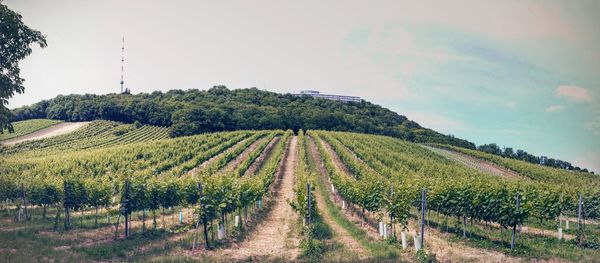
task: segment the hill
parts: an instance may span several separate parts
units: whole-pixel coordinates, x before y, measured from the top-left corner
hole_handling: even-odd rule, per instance
[[[364,101],[360,103],[350,103],[313,98],[308,96],[299,97],[289,94],[281,94],[259,90],[255,88],[230,90],[223,86],[216,86],[206,91],[196,90],[172,90],[165,93],[159,91],[148,94],[67,95],[54,98],[12,110],[14,121],[38,118],[44,118],[69,121],[90,121],[99,119],[131,123],[138,121],[144,124],[170,127],[170,135],[174,137],[219,131],[281,129],[286,130],[310,129],[358,132],[391,136],[415,142],[440,143],[474,149],[473,143],[425,128],[401,115],[383,107]]]

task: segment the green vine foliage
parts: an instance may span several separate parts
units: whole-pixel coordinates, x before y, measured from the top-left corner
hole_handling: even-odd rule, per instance
[[[315,139],[326,169],[338,193],[346,200],[372,212],[392,214],[395,220],[402,225],[406,225],[410,206],[420,207],[420,188],[428,188],[428,208],[452,217],[465,217],[476,221],[495,222],[506,228],[516,226],[531,218],[542,220],[553,220],[563,213],[572,213],[576,206],[576,188],[585,191],[589,201],[584,204],[587,218],[594,218],[598,212],[597,190],[590,189],[588,183],[596,186],[600,179],[589,178],[585,175],[574,174],[579,185],[567,184],[563,179],[555,178],[548,181],[548,177],[564,176],[563,171],[552,171],[550,175],[533,178],[525,176],[521,179],[510,179],[483,173],[451,161],[419,145],[383,136],[379,136],[340,132],[312,131],[308,134]],[[336,154],[348,169],[349,175],[342,171],[334,164],[332,154]],[[326,145],[331,148],[332,152],[326,149]],[[520,203],[517,208],[517,195]],[[552,169],[543,166],[543,170]],[[514,159],[509,162],[519,162]]]
[[[91,148],[83,150],[75,144],[72,151],[66,150],[54,155],[53,150],[28,152],[0,157],[0,198],[15,202],[21,198],[21,185],[23,185],[28,203],[39,205],[54,205],[59,204],[70,211],[78,211],[86,208],[111,207],[113,198],[118,197],[119,213],[125,215],[136,211],[195,205],[202,200],[203,205],[201,213],[207,215],[209,220],[217,218],[223,213],[229,213],[238,208],[249,205],[267,194],[277,172],[291,131],[238,131],[214,133],[174,139],[153,141],[142,144],[134,143],[104,148]],[[245,174],[247,169],[266,147],[268,143],[276,137],[280,139],[271,151],[271,157],[265,160],[256,174]],[[225,166],[247,148],[262,138],[260,144],[234,171],[223,171]],[[86,132],[95,129],[105,129],[106,122],[93,122]],[[197,183],[204,184],[204,194],[201,200]],[[128,194],[125,195],[125,180],[129,182]],[[205,166],[199,167],[211,158],[216,159]],[[65,143],[73,139],[69,137],[64,137]],[[51,141],[61,145],[60,141]]]
[[[308,166],[308,154],[306,150],[307,148],[307,138],[303,130],[298,131],[298,144],[297,149],[298,163],[295,170],[295,180],[294,185],[295,199],[291,200],[290,204],[295,211],[303,218],[308,218],[309,212],[313,217],[317,215],[317,205],[314,192],[315,190],[315,185],[316,175],[310,172]],[[310,195],[310,211],[308,203],[309,197],[307,186],[308,184],[311,190]]]

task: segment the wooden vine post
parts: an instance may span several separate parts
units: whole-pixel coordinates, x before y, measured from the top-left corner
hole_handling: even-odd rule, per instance
[[[393,212],[390,211],[389,215],[390,219],[390,224],[392,228],[393,232],[394,239],[395,237],[396,239],[396,235],[395,226],[393,222]],[[393,200],[393,186],[390,182],[390,200]]]
[[[582,194],[579,194],[578,207],[578,229],[581,229],[582,227],[581,221],[582,209],[582,203],[583,205],[582,198]]]
[[[198,241],[198,228],[201,220],[202,208],[202,200],[201,202],[202,196],[202,184],[200,183],[198,183],[199,195],[199,214],[195,227],[194,239],[192,249],[192,251],[195,251]]]
[[[424,232],[425,220],[426,212],[425,214],[426,208],[426,201],[427,189],[425,188],[422,189],[421,204],[421,213],[420,232],[420,240],[421,248],[425,247],[424,246]]]
[[[29,217],[27,208],[27,204],[25,196],[25,192],[23,183],[21,183],[21,196],[24,207],[24,212],[26,221],[27,220],[29,220]]]
[[[307,201],[308,213],[308,217],[307,224],[310,225],[311,223],[311,216],[312,218],[311,211],[311,194],[310,183],[307,183]]]
[[[199,183],[198,186],[199,190],[199,194],[200,212],[202,216],[201,216],[203,223],[203,228],[205,243],[205,248],[208,249],[209,247],[208,227],[207,216],[206,218],[206,213],[204,213],[203,208],[204,204],[202,203],[203,193],[203,187],[202,183]]]
[[[513,250],[515,246],[516,240],[516,232],[517,222],[513,223],[512,235],[511,244],[511,250]],[[516,196],[516,207],[517,213],[519,213],[520,205],[520,197],[518,193]]]
[[[70,215],[71,195],[70,190],[71,188],[70,183],[66,181],[63,181],[64,203],[63,201],[63,203],[65,210],[65,214],[64,229],[67,230],[70,228]]]
[[[581,193],[579,194],[578,207],[578,218],[577,223],[578,221],[577,236],[577,242],[579,246],[583,245],[585,242],[584,231],[584,227],[582,223],[583,203],[583,197]]]
[[[125,203],[125,237],[127,238],[129,235],[129,214],[130,210],[129,189],[129,179],[126,179],[125,182],[125,191],[124,195]]]

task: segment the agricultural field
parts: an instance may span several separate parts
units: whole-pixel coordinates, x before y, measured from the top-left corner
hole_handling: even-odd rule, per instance
[[[438,154],[422,146],[385,137],[350,133],[316,132],[314,136],[322,156],[329,155],[333,158],[322,158],[329,173],[333,192],[343,200],[342,205],[359,213],[366,223],[370,217],[375,228],[377,220],[397,229],[405,229],[406,236],[420,231],[416,222],[423,222],[431,235],[430,252],[447,261],[494,261],[501,259],[509,261],[532,260],[583,261],[594,262],[599,258],[598,243],[600,235],[596,221],[585,226],[583,220],[598,219],[599,178],[585,173],[574,173],[532,165],[531,169],[541,169],[555,173],[544,177],[534,177],[524,173],[521,178],[509,178],[473,168]],[[451,250],[453,245],[436,241],[440,238],[470,247]],[[426,214],[421,213],[422,189],[426,190]],[[576,225],[578,211],[582,211],[581,230]],[[582,208],[578,209],[578,194],[582,194]],[[562,240],[558,240],[558,230],[563,233]],[[568,182],[560,176],[570,176]],[[529,164],[511,160],[524,166]],[[427,247],[427,234],[423,244]],[[516,234],[512,243],[512,233]]]
[[[528,164],[513,160],[508,161],[461,148],[435,144],[423,145],[384,136],[344,132],[317,131],[297,132],[278,130],[221,132],[174,138],[168,138],[168,128],[104,121],[95,121],[72,133],[2,148],[0,161],[0,261],[36,262],[43,261],[178,261],[225,262],[236,261],[365,262],[514,262],[541,261],[564,262],[598,262],[600,231],[599,219],[600,178],[586,173],[576,173]]]
[[[510,1],[440,1],[320,2],[310,3],[237,1],[233,3],[188,1],[184,3],[133,1],[32,1],[0,0],[0,251],[0,262],[273,262],[328,263],[359,262],[465,262],[600,263],[600,101],[599,47],[600,1],[557,3]],[[113,11],[107,23],[106,10]]]
[[[98,120],[73,132],[41,139],[23,142],[11,147],[0,148],[0,151],[7,154],[36,151],[42,154],[46,154],[47,150],[55,150],[63,152],[67,150],[77,150],[106,147],[123,144],[140,143],[168,138],[168,128],[146,125],[123,124],[118,122]]]
[[[63,122],[59,120],[43,119],[32,119],[28,120],[15,122],[13,124],[14,133],[10,133],[6,130],[0,134],[0,141],[4,141],[15,138],[25,135],[30,134],[39,130],[44,129]]]

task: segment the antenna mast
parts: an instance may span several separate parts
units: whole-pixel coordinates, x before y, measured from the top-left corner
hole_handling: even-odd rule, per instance
[[[123,76],[124,68],[124,35],[122,38],[122,45],[121,68],[121,79],[120,83],[121,87],[121,93],[124,93],[124,80]],[[126,93],[126,90],[125,91]]]

